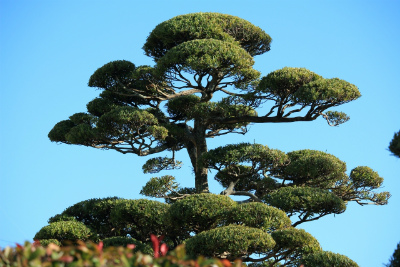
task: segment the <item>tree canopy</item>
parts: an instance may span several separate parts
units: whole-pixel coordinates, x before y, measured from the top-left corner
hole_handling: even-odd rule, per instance
[[[145,54],[154,59],[154,66],[139,66],[124,60],[112,61],[97,69],[89,79],[89,86],[101,89],[100,96],[87,104],[87,112],[75,114],[55,125],[48,135],[51,141],[117,151],[121,153],[148,156],[169,150],[171,157],[152,157],[143,166],[144,173],[157,173],[163,170],[179,168],[182,163],[175,158],[175,151],[186,149],[193,167],[195,184],[193,188],[181,188],[173,175],[154,177],[143,187],[141,194],[150,197],[164,198],[168,204],[147,200],[97,199],[81,202],[69,208],[49,221],[51,225],[57,221],[81,222],[103,239],[117,236],[134,238],[138,242],[148,243],[151,233],[165,236],[171,247],[185,242],[189,254],[218,257],[232,260],[236,258],[251,262],[263,261],[269,266],[298,264],[301,258],[313,261],[335,257],[347,261],[346,257],[322,252],[317,240],[308,233],[294,227],[330,214],[339,214],[345,211],[348,202],[353,201],[361,205],[370,204],[385,205],[391,195],[387,192],[378,192],[384,179],[368,166],[355,167],[348,174],[346,164],[335,156],[320,151],[304,150],[285,152],[260,144],[240,143],[208,149],[207,139],[232,133],[245,134],[250,124],[281,123],[325,119],[330,126],[337,126],[349,120],[349,116],[342,112],[330,109],[360,98],[361,94],[356,86],[338,78],[325,78],[305,68],[284,67],[262,77],[260,72],[253,68],[255,56],[262,55],[270,50],[271,37],[261,29],[238,17],[216,13],[194,13],[175,17],[160,24],[150,33],[143,47]],[[215,179],[225,188],[219,195],[210,194],[207,172],[211,169],[216,171]],[[231,199],[232,195],[245,196],[245,200],[236,202]],[[98,205],[99,209],[88,208],[92,205]],[[253,254],[261,255],[260,259],[253,258]]]

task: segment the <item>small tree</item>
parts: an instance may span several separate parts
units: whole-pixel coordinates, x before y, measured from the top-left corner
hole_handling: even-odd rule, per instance
[[[50,141],[114,150],[124,154],[146,156],[170,150],[172,157],[157,157],[149,159],[143,167],[144,173],[156,173],[162,170],[180,168],[181,162],[175,159],[175,151],[186,149],[194,171],[195,188],[180,188],[173,176],[153,177],[140,192],[146,196],[163,198],[172,205],[163,206],[142,200],[113,200],[107,204],[107,215],[99,214],[99,221],[108,221],[97,226],[93,211],[87,210],[90,221],[84,221],[103,237],[110,235],[129,235],[145,243],[149,237],[147,229],[166,235],[169,243],[175,246],[185,241],[189,253],[230,259],[241,258],[246,261],[264,261],[268,266],[296,264],[301,257],[321,250],[317,241],[309,234],[293,227],[305,222],[316,220],[329,214],[343,213],[349,200],[361,204],[387,204],[389,192],[376,193],[384,180],[369,167],[356,167],[347,175],[346,164],[332,155],[320,151],[304,150],[287,153],[258,144],[243,143],[223,146],[209,151],[206,139],[233,133],[246,134],[248,124],[281,123],[315,120],[321,117],[334,127],[350,119],[346,114],[329,109],[357,99],[361,95],[355,85],[337,78],[328,79],[306,69],[285,67],[262,77],[253,67],[254,57],[270,50],[271,37],[262,30],[241,18],[215,13],[196,13],[175,17],[158,25],[149,35],[143,49],[155,62],[154,66],[137,66],[127,61],[113,61],[96,70],[89,80],[89,86],[101,89],[103,93],[87,105],[88,113],[77,113],[56,124],[49,134]],[[215,179],[225,188],[220,196],[209,194],[208,169],[217,170]],[[58,217],[82,221],[72,207]],[[230,199],[231,195],[246,196],[247,200],[237,203]],[[261,259],[252,258],[253,253],[262,255]],[[297,219],[292,223],[288,217]],[[112,231],[103,231],[112,226]],[[139,219],[148,216],[148,220]]]

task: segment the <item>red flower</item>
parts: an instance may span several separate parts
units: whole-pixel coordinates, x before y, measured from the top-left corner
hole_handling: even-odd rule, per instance
[[[103,248],[103,243],[101,240],[97,246],[97,248],[101,253]]]
[[[158,239],[156,235],[151,234],[151,240],[153,244],[154,256],[156,258],[160,257],[160,255],[163,256],[165,256],[168,250],[168,248],[166,244],[164,243],[160,245],[160,242],[163,240],[164,236],[162,236],[159,238]]]

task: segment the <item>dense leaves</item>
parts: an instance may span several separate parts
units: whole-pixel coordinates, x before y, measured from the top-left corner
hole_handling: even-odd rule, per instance
[[[264,197],[264,198],[267,203],[284,211],[290,216],[298,214],[300,222],[295,225],[305,221],[313,220],[328,214],[339,214],[345,211],[346,207],[344,201],[331,192],[317,188],[305,187],[283,187]]]
[[[124,234],[128,234],[134,238],[142,241],[146,241],[150,238],[150,234],[160,235],[165,233],[167,225],[164,224],[164,217],[169,208],[169,205],[155,201],[145,199],[129,200],[122,199],[117,201],[115,206],[110,213],[111,221],[116,225],[120,225],[124,230]]]
[[[251,202],[233,206],[228,212],[226,223],[229,224],[233,224],[244,225],[249,227],[258,228],[268,233],[270,233],[276,230],[285,228],[290,227],[291,221],[283,211],[277,208],[260,203],[256,202]]]
[[[276,241],[276,245],[273,249],[274,259],[280,261],[284,260],[287,262],[296,262],[300,259],[306,255],[317,252],[322,251],[318,241],[310,234],[302,229],[290,228],[276,231],[271,234],[272,238]]]
[[[65,120],[58,122],[49,133],[48,136],[51,141],[56,142],[67,142],[66,137],[66,135],[75,125],[72,121],[68,120]]]
[[[157,66],[162,73],[169,72],[178,74],[181,70],[191,73],[198,74],[213,74],[217,69],[220,73],[218,77],[221,81],[223,77],[233,77],[235,84],[245,83],[258,78],[260,73],[252,68],[254,62],[252,57],[245,50],[235,43],[221,41],[213,39],[202,39],[200,40],[194,40],[185,42],[174,47],[170,50],[157,62]]]
[[[93,232],[84,224],[80,222],[72,221],[60,221],[58,222],[54,222],[49,225],[44,227],[34,236],[34,240],[51,239],[56,239],[61,242],[64,241],[73,241],[80,240],[84,241],[91,240],[96,241],[97,237],[94,232]]]
[[[211,257],[216,257],[227,258],[232,260],[255,253],[262,254],[271,249],[275,246],[275,242],[269,234],[259,229],[245,226],[227,226],[221,227],[200,233],[186,241],[187,252],[192,255],[203,255]]]
[[[249,53],[253,56],[262,54],[270,50],[271,37],[258,27],[253,25],[247,21],[234,16],[216,13],[194,13],[175,17],[158,25],[150,34],[143,48],[148,56],[158,59],[165,55],[165,53],[175,46],[188,41],[198,39],[213,39],[232,42],[237,42]]]
[[[96,233],[101,238],[106,237],[113,234],[115,230],[115,226],[111,223],[110,218],[110,214],[111,210],[115,205],[118,198],[116,197],[107,197],[109,198],[97,199],[91,199],[79,202],[70,207],[66,209],[59,215],[57,215],[49,219],[49,224],[59,221],[69,221],[74,220],[83,223],[91,229],[95,229]]]
[[[258,86],[258,90],[274,96],[279,97],[282,101],[289,98],[295,93],[303,86],[311,82],[323,78],[315,73],[304,68],[294,68],[284,67],[284,68],[274,71],[270,73],[266,76],[262,78]]]
[[[295,96],[297,103],[314,103],[328,105],[332,106],[335,105],[339,105],[356,99],[361,96],[356,86],[345,81],[337,78],[333,78],[331,79],[320,79],[311,82],[303,86],[296,92]]]
[[[294,151],[287,154],[290,160],[290,164],[280,172],[276,173],[283,179],[293,181],[294,184],[299,185],[308,185],[312,186],[315,185],[319,187],[326,188],[332,187],[336,182],[344,177],[346,169],[346,164],[334,156],[325,152],[312,150],[297,150],[299,151]]]
[[[169,215],[175,226],[181,229],[181,231],[199,233],[206,230],[213,229],[221,223],[225,216],[225,212],[233,206],[237,205],[235,201],[226,196],[210,194],[195,194],[197,195],[192,195],[185,198],[172,204],[169,211]]]
[[[166,176],[158,177],[154,177],[150,179],[142,189],[140,193],[141,194],[147,196],[163,198],[168,198],[168,194],[173,192],[177,192],[180,185],[175,182],[175,177],[168,175],[164,175]]]
[[[308,255],[301,260],[301,263],[308,267],[359,267],[358,264],[353,261],[347,257],[343,255],[338,254],[327,251],[322,251],[320,252],[319,252]]]

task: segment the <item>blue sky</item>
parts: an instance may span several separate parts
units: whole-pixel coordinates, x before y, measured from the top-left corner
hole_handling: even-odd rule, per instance
[[[59,145],[48,140],[47,135],[55,123],[77,112],[85,111],[87,103],[100,92],[86,86],[89,78],[96,69],[113,60],[127,59],[137,65],[154,64],[141,49],[150,31],[158,24],[177,15],[195,12],[218,12],[238,16],[264,29],[273,39],[270,52],[255,58],[255,66],[263,75],[285,66],[306,68],[327,78],[338,77],[358,86],[363,97],[336,109],[350,114],[350,121],[338,127],[330,127],[322,119],[303,123],[254,125],[246,136],[231,135],[209,140],[209,149],[224,144],[246,141],[261,143],[287,152],[300,149],[314,149],[328,152],[346,162],[349,171],[357,166],[370,166],[385,179],[384,190],[393,194],[387,206],[361,206],[351,203],[344,214],[328,216],[314,222],[304,224],[304,228],[319,240],[323,249],[346,255],[364,267],[381,266],[386,263],[400,240],[399,214],[400,202],[400,160],[390,155],[387,147],[395,131],[400,130],[400,97],[398,80],[400,68],[400,1],[343,0],[331,1],[216,1],[101,1],[44,1],[0,0],[0,230],[0,247],[32,239],[36,232],[47,223],[47,219],[82,200],[112,196],[127,198],[141,198],[140,189],[152,175],[142,173],[141,166],[148,159],[135,156],[77,146]],[[194,186],[190,165],[184,152],[177,155],[186,163],[180,171],[173,173],[183,186]],[[211,183],[212,192],[218,193],[220,189],[216,183]]]

